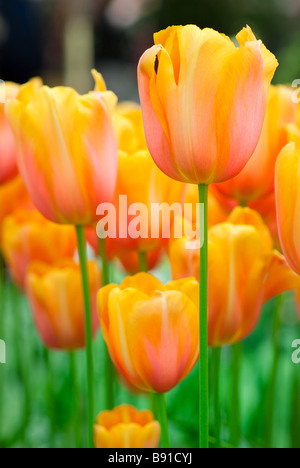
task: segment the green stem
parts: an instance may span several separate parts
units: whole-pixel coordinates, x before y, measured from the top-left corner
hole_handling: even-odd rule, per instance
[[[212,393],[213,397],[214,419],[214,433],[216,441],[215,444],[215,448],[221,448],[221,418],[220,395],[220,371],[222,347],[217,347],[212,349]]]
[[[53,376],[51,362],[50,352],[45,346],[44,351],[44,356],[45,366],[47,374],[46,381],[46,388],[47,400],[48,412],[50,423],[50,438],[49,436],[50,444],[49,442],[50,448],[55,448],[55,404],[54,400],[53,381]]]
[[[273,334],[272,338],[273,342],[273,360],[271,372],[268,384],[266,399],[265,440],[266,448],[272,448],[272,444],[274,424],[274,416],[275,402],[276,386],[278,377],[278,373],[280,357],[280,340],[281,318],[280,316],[281,312],[281,308],[283,300],[283,294],[277,296],[276,301],[276,307],[274,313],[273,330]]]
[[[81,448],[81,412],[80,391],[78,381],[77,369],[76,360],[76,356],[75,352],[70,352],[69,355],[70,374],[71,384],[72,406],[72,414],[75,416],[71,418],[72,420],[73,429],[75,445],[76,448]]]
[[[88,271],[87,266],[86,247],[84,229],[82,226],[76,226],[77,240],[81,267],[85,312],[85,322],[86,344],[87,377],[88,399],[88,444],[89,448],[93,448],[93,434],[94,412],[94,377],[93,354],[92,325],[91,308],[91,304],[89,288]]]
[[[154,406],[155,410],[155,416],[159,423],[160,423],[161,429],[161,444],[162,448],[171,448],[170,442],[169,440],[168,421],[166,405],[165,399],[165,395],[163,394],[156,394],[156,393],[152,395],[153,408]]]
[[[230,443],[233,447],[237,447],[239,445],[241,437],[241,418],[240,395],[240,379],[241,367],[243,351],[242,341],[232,346],[231,376],[230,401],[230,422],[229,426],[230,438]]]
[[[2,256],[0,252],[0,339],[5,340],[5,282],[5,264]],[[0,437],[2,432],[2,427],[4,424],[4,393],[5,371],[5,364],[0,364]]]
[[[208,324],[207,320],[208,300],[207,302],[208,294],[207,290],[208,284],[208,222],[207,218],[208,200],[208,185],[199,185],[199,203],[201,204],[200,209],[200,229],[203,233],[200,237],[200,276],[199,280],[200,286],[199,295],[200,331],[200,351],[199,368],[200,402],[199,425],[199,436],[200,448],[209,448],[208,426],[209,422],[208,411]],[[203,230],[202,227],[202,221],[203,223]]]
[[[99,252],[101,257],[102,263],[102,267],[103,283],[104,287],[110,283],[110,278],[109,265],[107,257],[106,240],[101,238],[99,240]]]
[[[113,364],[110,357],[110,356],[107,348],[105,344],[105,373],[106,395],[106,409],[111,410],[114,408],[114,386],[115,376]]]
[[[106,409],[110,410],[114,408],[114,384],[115,380],[114,367],[109,354],[106,344],[105,345],[105,399]],[[107,258],[106,240],[101,238],[99,240],[99,248],[102,261],[103,286],[110,284],[110,277],[109,264]]]
[[[140,267],[140,271],[145,273],[148,272],[148,266],[147,257],[147,253],[145,252],[139,252],[139,259]]]

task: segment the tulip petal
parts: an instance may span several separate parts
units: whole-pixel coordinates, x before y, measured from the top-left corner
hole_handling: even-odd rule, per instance
[[[286,291],[294,289],[298,289],[300,286],[300,277],[290,268],[283,255],[281,255],[278,251],[274,250],[271,255],[270,262],[269,270],[266,282],[264,288],[264,297],[263,301],[266,302],[272,298]]]

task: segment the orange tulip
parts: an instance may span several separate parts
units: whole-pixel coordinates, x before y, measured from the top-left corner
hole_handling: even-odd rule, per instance
[[[115,201],[117,209],[117,240],[125,249],[147,252],[161,248],[163,243],[162,233],[165,228],[171,230],[172,219],[170,220],[166,214],[167,207],[175,203],[182,203],[186,189],[184,185],[174,181],[164,175],[155,165],[147,149],[143,127],[142,111],[131,103],[125,103],[117,108],[115,115],[115,122],[119,143],[119,169]],[[130,231],[130,226],[134,224],[138,216],[147,222],[143,226],[139,225],[140,233],[134,238]],[[162,207],[163,216],[154,218],[151,214],[151,208],[154,203],[161,204],[169,204]],[[145,212],[133,211],[138,214],[128,214],[129,207],[134,207],[137,203],[143,203]],[[127,196],[127,205],[124,211],[120,203],[120,196]],[[157,234],[153,236],[152,226]]]
[[[0,250],[2,250],[2,227],[4,219],[15,211],[19,209],[33,210],[35,209],[25,186],[20,175],[10,181],[0,186]]]
[[[6,183],[17,175],[18,171],[17,164],[17,150],[12,130],[11,129],[9,123],[5,114],[5,105],[2,103],[0,103],[0,184]],[[4,84],[0,84],[0,88],[1,94],[5,95],[6,101],[15,98],[18,93],[19,89],[19,85],[12,83],[8,82]]]
[[[233,344],[247,337],[255,328],[259,320],[263,303],[283,291],[297,287],[300,283],[299,279],[288,266],[283,256],[273,249],[273,243],[269,230],[257,213],[247,208],[236,208],[230,216],[228,222],[217,225],[211,228],[208,235],[209,256],[208,261],[208,337],[210,346],[219,346]],[[170,259],[174,278],[178,279],[188,275],[199,275],[199,250],[186,250],[186,239],[172,241],[170,248]]]
[[[110,285],[100,290],[98,294],[98,309],[104,338],[113,361],[119,371],[133,385],[139,389],[148,392],[164,393],[176,386],[193,368],[199,356],[199,339],[198,335],[199,325],[198,303],[199,287],[197,282],[193,278],[169,283],[165,286],[155,278],[148,274],[141,273],[133,277],[126,278],[120,286]]]
[[[26,288],[27,294],[33,314],[37,330],[46,347],[59,350],[71,351],[83,348],[85,345],[85,333],[84,306],[80,268],[76,263],[70,260],[65,260],[53,265],[49,265],[38,262],[32,263],[28,270],[26,281]],[[95,335],[98,329],[99,325],[96,308],[96,292],[100,285],[100,273],[96,262],[89,262],[88,265],[90,292],[92,301],[92,306],[93,334]]]
[[[273,192],[268,196],[258,200],[249,204],[249,208],[253,209],[259,213],[268,227],[272,236],[274,245],[276,249],[281,250],[278,231],[276,211],[275,192]]]
[[[278,227],[280,240],[282,249],[290,266],[296,273],[300,275],[300,194],[299,186],[300,182],[300,147],[292,142],[285,147],[281,152],[278,158],[276,166],[275,185]]]
[[[130,102],[122,102],[116,106],[114,114],[114,122],[118,140],[119,150],[123,151],[130,154],[147,149],[147,145],[145,137],[142,114],[140,107],[136,103]]]
[[[274,192],[274,182],[275,166],[277,158],[281,150],[288,142],[287,124],[296,121],[297,104],[293,103],[292,96],[293,90],[285,86],[271,86],[270,89],[267,110],[262,133],[257,147],[252,157],[240,174],[225,183],[216,185],[216,189],[221,191],[225,195],[236,200],[242,205],[247,205],[251,202],[264,198],[270,195]]]
[[[95,91],[83,96],[78,95],[72,88],[59,87],[51,89],[46,86],[39,87],[30,83],[23,86],[16,99],[7,103],[7,115],[14,131],[19,148],[19,169],[33,201],[39,211],[49,220],[64,224],[85,225],[97,221],[96,210],[99,203],[112,201],[114,193],[117,174],[117,143],[111,120],[112,106],[116,98],[111,92]]]
[[[96,448],[157,448],[159,443],[160,435],[160,426],[158,422],[154,420],[152,413],[146,410],[142,411],[138,411],[134,407],[127,405],[123,405],[116,408],[112,411],[105,411],[99,414],[97,419],[97,423],[94,427],[94,439]]]
[[[6,218],[3,224],[2,232],[3,254],[13,279],[19,287],[24,288],[26,275],[29,264],[34,261],[40,261],[48,264],[52,264],[58,261],[62,258],[73,258],[76,248],[76,236],[74,226],[61,226],[53,223],[44,218],[38,211],[32,211],[20,210],[15,212]]]
[[[254,152],[261,133],[266,109],[268,88],[278,63],[276,59],[254,35],[249,27],[243,29],[237,36],[240,45],[238,49],[229,38],[211,29],[200,29],[193,25],[171,27],[154,35],[155,46],[145,52],[140,61],[138,71],[139,90],[143,113],[147,143],[151,154],[158,167],[169,176],[179,181],[197,184],[207,184],[223,182],[237,175],[244,167]]]

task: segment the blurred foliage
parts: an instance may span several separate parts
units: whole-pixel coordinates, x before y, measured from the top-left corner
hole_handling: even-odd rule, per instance
[[[7,283],[5,291],[4,313],[1,313],[0,334],[7,342],[7,364],[0,366],[0,447],[49,447],[51,420],[46,390],[47,374],[43,347],[36,333],[26,298],[10,283]],[[265,447],[268,385],[273,359],[273,348],[272,333],[276,299],[269,302],[264,308],[259,325],[253,333],[243,344],[240,394],[242,405],[242,439],[239,447]],[[292,296],[288,293],[284,297],[281,313],[281,328],[278,336],[279,350],[279,361],[278,378],[276,382],[276,394],[272,446],[278,448],[295,447],[300,448],[299,366],[294,365],[291,360],[293,340],[300,337],[300,328],[295,316]],[[72,389],[68,353],[50,352],[50,356],[53,396],[52,406],[55,435],[54,446],[59,447],[74,447],[74,424],[78,424],[77,411],[82,415],[79,419],[81,433],[84,437],[86,432],[85,421],[86,408],[85,389],[85,352],[77,352],[78,380],[81,391],[80,401],[72,402]],[[196,447],[198,436],[198,375],[196,367],[185,380],[166,396],[170,423],[170,434],[173,447],[184,448]],[[231,359],[232,353],[231,347],[224,347],[222,354],[221,379],[222,437],[224,447],[229,447],[230,400]],[[104,344],[100,333],[94,344],[96,380],[97,411],[104,409]],[[116,397],[116,404],[130,403],[141,409],[149,407],[149,401],[146,395],[134,395],[120,385]],[[169,273],[166,262],[156,273],[165,282]],[[118,271],[113,280],[122,281],[122,275]],[[213,430],[210,438],[213,445]]]

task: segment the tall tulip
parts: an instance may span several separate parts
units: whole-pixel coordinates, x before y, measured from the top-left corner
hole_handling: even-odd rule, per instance
[[[194,25],[171,27],[154,35],[155,45],[144,53],[138,66],[138,81],[148,147],[155,162],[164,173],[177,180],[199,185],[199,202],[204,205],[203,234],[200,261],[200,359],[199,367],[200,387],[200,448],[208,448],[208,367],[207,334],[207,202],[208,184],[224,182],[235,176],[243,169],[255,150],[262,128],[266,109],[268,88],[278,64],[276,59],[254,35],[249,27],[243,29],[236,37],[241,47],[237,47],[228,37],[208,28],[202,30]]]
[[[247,337],[255,328],[259,320],[263,303],[280,293],[295,288],[300,285],[300,280],[288,266],[284,257],[277,251],[273,249],[273,243],[271,235],[259,214],[252,210],[238,207],[233,212],[226,223],[222,223],[211,228],[208,235],[209,252],[208,269],[208,336],[209,346],[216,347],[237,343]],[[174,278],[178,280],[189,275],[197,275],[199,267],[199,250],[186,250],[186,238],[172,241],[170,249],[170,259]]]
[[[51,222],[45,218],[37,211],[18,210],[5,219],[2,228],[2,247],[4,258],[8,266],[13,279],[20,288],[24,288],[26,275],[28,267],[33,261],[40,261],[48,264],[52,264],[63,258],[73,258],[76,248],[76,234],[73,226],[61,226]]]
[[[148,392],[155,392],[157,405],[163,410],[163,394],[177,385],[192,369],[197,361],[199,354],[199,341],[197,329],[199,324],[198,309],[198,284],[193,278],[169,283],[165,286],[155,278],[145,273],[141,273],[133,277],[126,278],[120,286],[112,285],[106,286],[98,292],[98,309],[104,338],[107,344],[111,357],[117,368],[129,382],[139,389]],[[168,445],[165,426],[160,419],[162,426],[163,445]]]
[[[171,27],[154,35],[155,46],[145,52],[140,61],[138,72],[139,88],[144,119],[147,142],[152,156],[160,169],[172,178],[185,182],[199,184],[219,183],[232,178],[240,172],[253,154],[259,139],[265,115],[268,87],[278,64],[275,58],[261,42],[257,40],[249,27],[243,29],[237,36],[240,45],[238,49],[229,38],[211,29],[202,29],[191,25]]]
[[[61,87],[51,88],[30,83],[22,87],[16,99],[9,102],[6,110],[19,147],[18,162],[20,172],[31,197],[38,210],[49,220],[61,224],[72,224],[76,226],[79,253],[81,264],[86,316],[86,342],[88,393],[88,413],[89,447],[93,446],[94,396],[91,307],[91,301],[89,293],[84,231],[84,226],[97,221],[97,208],[100,203],[113,201],[116,182],[118,165],[117,150],[117,141],[112,121],[112,114],[116,101],[116,95],[106,90],[104,79],[95,71],[96,90],[81,97],[73,88]]]
[[[121,448],[125,449],[132,448],[157,448],[159,443],[160,435],[160,426],[158,422],[154,420],[152,413],[146,410],[142,411],[138,411],[134,407],[127,405],[123,405],[116,408],[112,411],[105,411],[99,414],[97,419],[97,423],[94,427],[94,436],[96,448]]]

